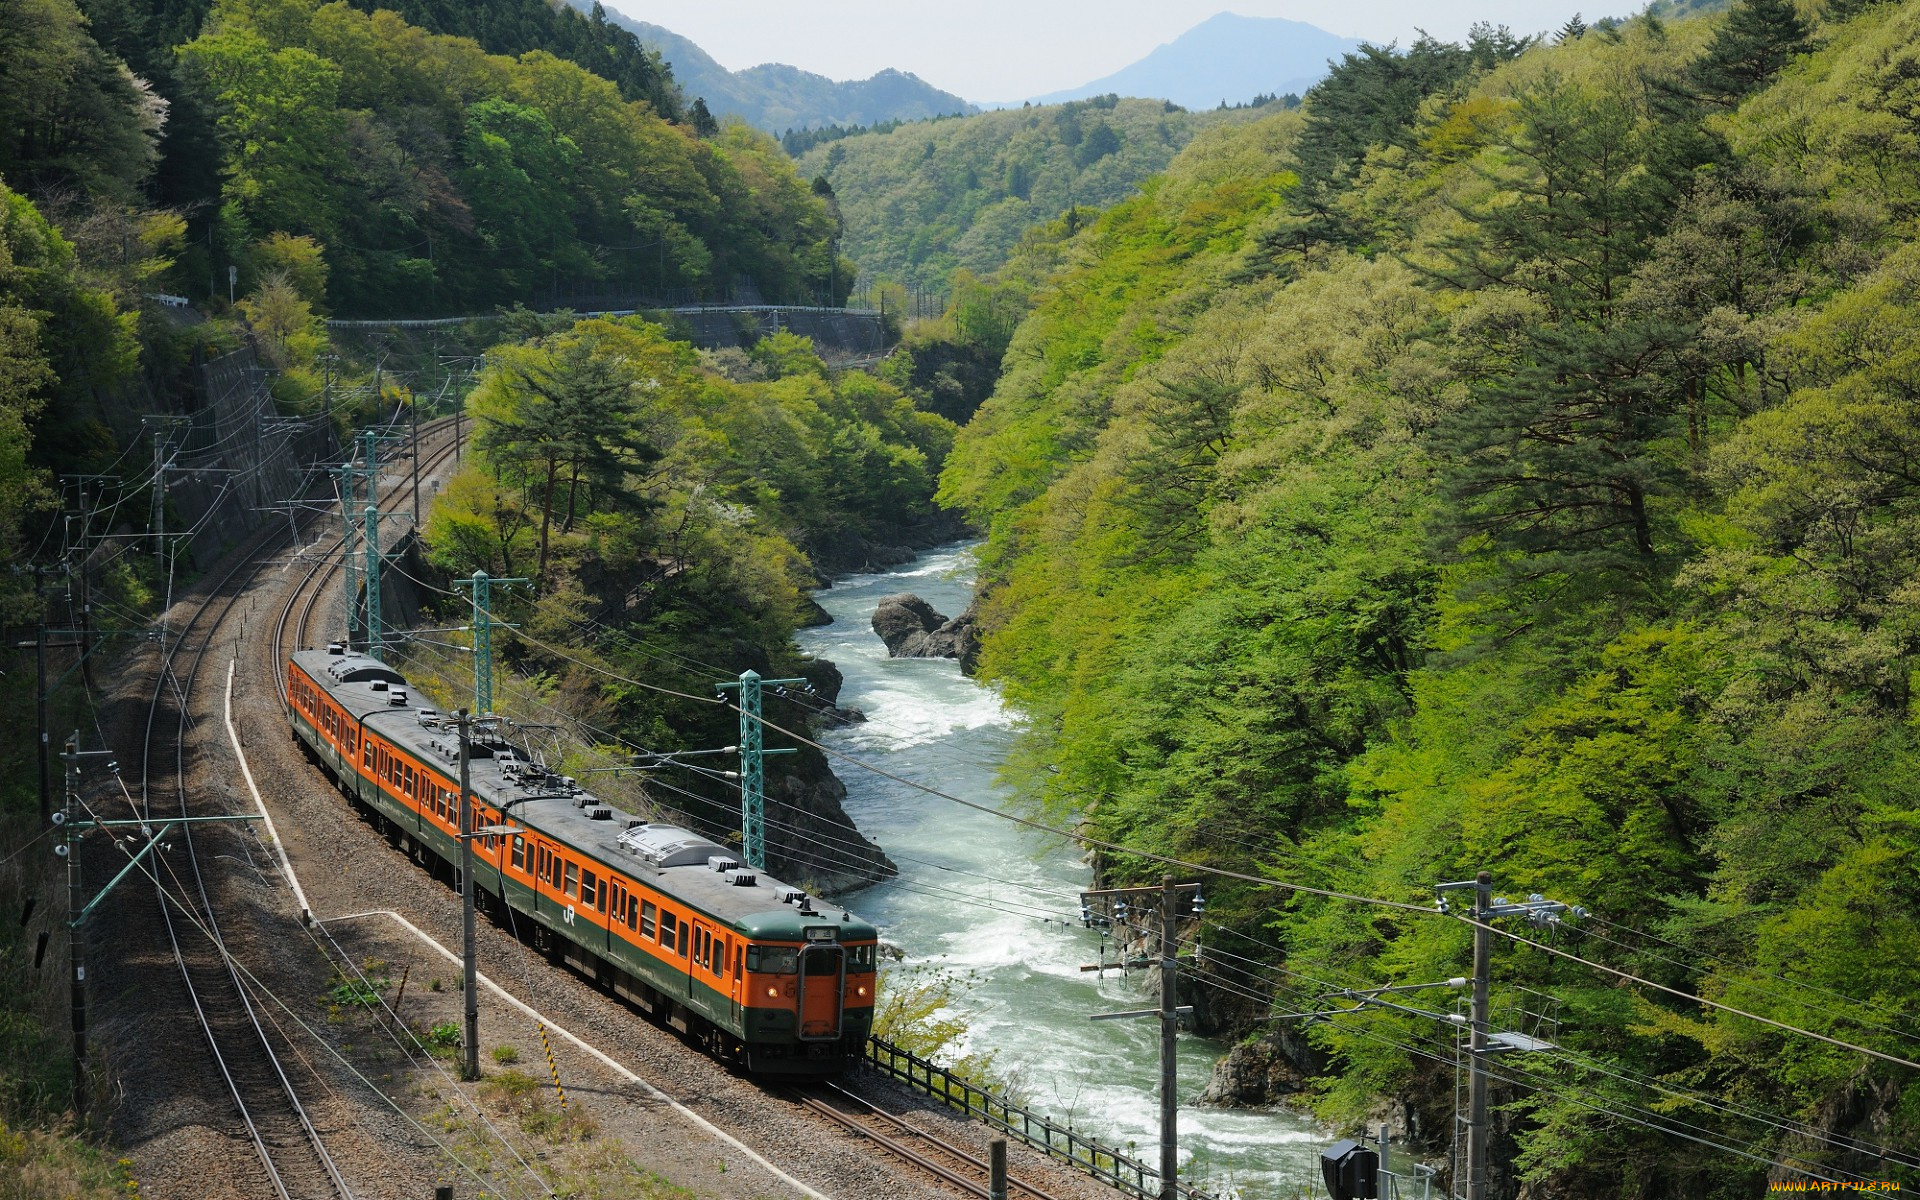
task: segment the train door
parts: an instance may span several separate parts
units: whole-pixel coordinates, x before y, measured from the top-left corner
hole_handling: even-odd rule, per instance
[[[743,1028],[743,997],[744,989],[743,944],[729,937],[723,942],[723,985],[729,996],[733,1029]]]
[[[799,1001],[800,1039],[804,1041],[824,1041],[840,1037],[845,977],[844,951],[837,944],[809,944],[800,953]]]

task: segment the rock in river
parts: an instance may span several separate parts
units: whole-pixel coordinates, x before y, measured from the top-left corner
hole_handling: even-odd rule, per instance
[[[940,613],[924,600],[910,593],[900,593],[881,598],[872,618],[872,627],[887,647],[890,657],[953,658],[960,660],[963,669],[970,673],[978,651],[978,642],[973,609],[951,619]]]

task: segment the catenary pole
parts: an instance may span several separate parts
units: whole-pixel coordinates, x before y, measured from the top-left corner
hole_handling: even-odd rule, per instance
[[[462,707],[457,713],[459,740],[459,827],[461,851],[460,883],[462,900],[463,939],[463,992],[465,1011],[463,1075],[468,1080],[479,1079],[478,1044],[478,1012],[475,902],[473,880],[473,833],[472,798],[470,772],[470,713]]]
[[[715,685],[721,692],[737,689],[739,693],[739,742],[742,832],[742,850],[749,866],[758,871],[766,871],[764,761],[766,754],[794,753],[792,749],[767,751],[764,747],[762,712],[764,687],[808,683],[806,679],[765,679],[749,668],[734,680]]]
[[[380,660],[383,650],[380,587],[380,554],[378,532],[379,513],[376,505],[369,503],[364,510],[365,571],[367,655]]]

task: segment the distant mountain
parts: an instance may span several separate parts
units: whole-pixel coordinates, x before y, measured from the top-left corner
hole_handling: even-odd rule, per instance
[[[1302,94],[1326,74],[1328,61],[1358,47],[1361,41],[1334,35],[1309,24],[1280,18],[1253,18],[1222,12],[1112,75],[1073,89],[1033,98],[1035,104],[1055,103],[1107,94],[1170,100],[1192,110],[1246,102],[1260,95]]]
[[[692,41],[665,28],[629,18],[607,8],[607,22],[634,34],[642,43],[657,48],[670,65],[688,103],[702,97],[715,117],[737,116],[752,125],[777,134],[791,128],[810,128],[826,125],[870,125],[879,121],[923,119],[942,115],[975,113],[979,108],[960,97],[933,87],[911,74],[887,69],[866,80],[837,82],[821,75],[782,64],[764,64],[736,72],[729,71]],[[574,7],[591,12],[594,0],[568,0]]]

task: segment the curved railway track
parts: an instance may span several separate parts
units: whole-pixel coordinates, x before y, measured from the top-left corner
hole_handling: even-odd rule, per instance
[[[988,1161],[921,1128],[830,1081],[791,1091],[792,1096],[804,1107],[965,1194],[990,1200]],[[1008,1195],[1025,1194],[1037,1200],[1057,1200],[1035,1185],[1008,1175]]]
[[[181,825],[181,854],[166,857],[174,888],[169,895],[165,879],[157,881],[160,917],[195,1019],[272,1194],[282,1200],[356,1200],[295,1084],[301,1068],[288,1069],[287,1059],[227,943],[214,898],[216,891],[191,825]],[[148,705],[142,749],[142,817],[147,820],[165,820],[154,792],[155,772],[171,741],[173,795],[167,807],[181,817],[198,815],[189,783],[192,709],[202,665],[233,609],[267,566],[266,554],[281,543],[283,534],[264,531],[206,592],[171,643],[164,645]],[[307,589],[329,560],[324,553],[293,595]],[[436,464],[454,452],[450,438],[430,459]],[[431,437],[453,427],[450,419],[422,429]],[[394,487],[381,507],[396,503],[400,488]]]

